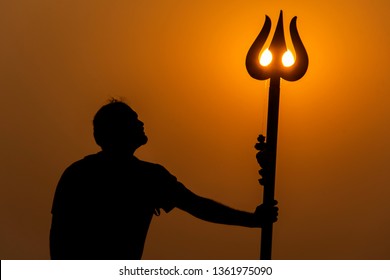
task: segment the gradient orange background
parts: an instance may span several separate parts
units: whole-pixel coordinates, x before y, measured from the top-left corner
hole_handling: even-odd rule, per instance
[[[232,0],[190,1],[168,0],[163,1],[49,0],[14,0],[0,2],[0,131],[0,259],[49,259],[48,237],[51,219],[50,210],[55,187],[60,176],[67,166],[85,155],[99,151],[92,137],[92,119],[95,112],[111,97],[123,97],[139,114],[151,141],[136,153],[140,158],[161,164],[194,192],[239,209],[251,211],[261,202],[262,191],[257,182],[258,177],[254,146],[258,134],[265,131],[267,83],[251,79],[245,68],[246,53],[263,25],[265,14],[271,17],[274,29],[281,8],[284,12],[285,28],[293,16],[298,16],[298,29],[311,59],[305,78],[293,83],[282,81],[280,115],[276,197],[279,201],[280,219],[274,227],[273,258],[278,259],[390,259],[390,195],[389,180],[390,136],[389,132],[390,106],[390,30],[389,5],[387,0],[335,1],[244,1]],[[177,209],[167,215],[163,214],[152,222],[144,254],[144,259],[258,259],[260,230],[218,225],[200,221]]]

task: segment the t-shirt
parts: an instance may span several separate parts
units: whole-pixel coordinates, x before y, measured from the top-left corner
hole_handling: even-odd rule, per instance
[[[52,259],[141,259],[147,233],[153,214],[161,208],[166,212],[170,212],[189,191],[172,175],[163,166],[139,160],[134,157],[124,160],[115,160],[100,152],[76,162],[66,169],[59,182],[55,194],[52,209],[53,216],[50,237],[50,249]]]

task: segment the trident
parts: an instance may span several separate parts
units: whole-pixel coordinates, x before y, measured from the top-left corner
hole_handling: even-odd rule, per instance
[[[267,15],[261,31],[250,48],[246,58],[246,68],[251,77],[258,80],[263,80],[270,79],[268,110],[267,122],[266,143],[264,143],[264,137],[259,137],[260,146],[266,144],[267,158],[267,165],[264,170],[260,170],[259,174],[267,174],[266,177],[259,181],[263,186],[263,205],[272,207],[274,202],[275,186],[277,144],[278,122],[280,91],[280,78],[289,81],[296,81],[303,77],[308,67],[308,55],[298,33],[296,23],[297,16],[291,20],[290,27],[290,34],[296,56],[295,61],[288,61],[288,55],[291,59],[291,53],[287,49],[284,35],[283,20],[283,14],[281,10],[274,36],[270,44],[269,48],[264,51],[260,59],[260,53],[268,37],[271,27],[271,20]],[[273,223],[268,223],[262,227],[261,236],[260,260],[271,260],[272,244],[272,239]]]

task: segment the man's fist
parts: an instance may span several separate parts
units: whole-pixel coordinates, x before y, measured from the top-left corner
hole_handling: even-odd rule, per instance
[[[264,225],[273,223],[277,221],[278,217],[278,210],[280,210],[276,206],[278,202],[274,199],[273,205],[267,205],[263,204],[258,206],[255,211],[254,216],[255,214],[256,225],[260,227],[263,227]]]

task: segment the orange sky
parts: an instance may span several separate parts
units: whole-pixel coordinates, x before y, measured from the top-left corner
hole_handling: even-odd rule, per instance
[[[156,1],[58,0],[15,0],[0,2],[0,119],[0,226],[0,259],[49,259],[48,240],[51,202],[59,176],[69,164],[99,149],[93,141],[91,121],[95,112],[112,96],[122,97],[139,113],[150,142],[136,153],[140,158],[162,164],[192,191],[236,208],[251,211],[261,202],[262,191],[257,182],[258,177],[254,146],[258,134],[265,131],[267,83],[250,78],[245,69],[246,53],[263,25],[266,13],[273,21],[272,35],[279,13],[283,8],[285,28],[293,16],[298,16],[298,30],[309,54],[310,63],[307,74],[297,82],[282,81],[281,92],[276,197],[279,201],[280,219],[274,227],[273,259],[390,259],[390,211],[389,164],[390,80],[388,76],[390,61],[390,26],[388,0],[365,1],[254,1],[222,0],[206,1],[174,0]],[[258,259],[260,230],[209,224],[177,210],[153,219],[144,253],[144,259]]]

